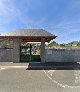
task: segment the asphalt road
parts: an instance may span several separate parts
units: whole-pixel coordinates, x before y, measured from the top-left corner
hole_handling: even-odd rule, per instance
[[[26,68],[3,68],[1,69],[0,70],[0,92],[80,92],[80,70],[26,70]]]

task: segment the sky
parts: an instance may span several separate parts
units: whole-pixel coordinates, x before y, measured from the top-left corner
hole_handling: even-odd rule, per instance
[[[55,40],[56,42],[61,43],[68,43],[72,41],[80,40],[80,0],[0,0],[0,34],[9,33],[7,32],[13,31],[19,29],[44,29],[49,32],[57,36],[58,36]]]

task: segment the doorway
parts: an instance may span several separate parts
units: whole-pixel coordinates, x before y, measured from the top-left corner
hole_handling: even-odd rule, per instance
[[[40,62],[41,61],[40,56],[40,46],[36,46],[32,44],[29,44],[25,46],[20,46],[20,62]]]

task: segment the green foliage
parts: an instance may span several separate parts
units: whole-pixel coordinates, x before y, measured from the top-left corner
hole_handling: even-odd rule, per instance
[[[58,43],[57,43],[54,41],[49,44],[47,45],[50,46],[58,45]]]
[[[2,47],[13,48],[13,44],[9,41],[0,41],[0,46]]]
[[[60,46],[65,46],[65,44],[60,44]]]
[[[64,48],[69,49],[80,49],[80,46],[64,46]]]
[[[25,46],[29,43],[26,42],[21,42],[21,46]]]

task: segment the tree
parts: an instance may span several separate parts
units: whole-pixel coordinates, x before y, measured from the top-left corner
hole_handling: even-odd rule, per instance
[[[60,46],[65,46],[64,42],[63,44],[60,44]]]
[[[57,43],[54,41],[49,44],[47,45],[50,46],[58,45],[58,43]]]

